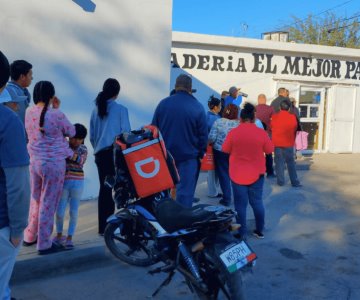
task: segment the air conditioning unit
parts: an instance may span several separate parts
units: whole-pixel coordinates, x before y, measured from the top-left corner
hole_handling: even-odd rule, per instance
[[[273,32],[267,32],[262,34],[262,39],[264,40],[268,40],[282,42],[288,42],[289,37],[289,33],[284,31],[275,31]]]

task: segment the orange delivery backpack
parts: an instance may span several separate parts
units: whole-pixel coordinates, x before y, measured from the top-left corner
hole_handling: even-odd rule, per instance
[[[167,151],[163,140],[161,134],[156,126],[150,125],[146,125],[139,130],[135,130],[128,133],[124,133],[116,138],[115,144],[120,147],[130,175],[136,191],[137,196],[143,198],[159,192],[173,188],[180,180],[175,164],[174,160],[170,153]]]

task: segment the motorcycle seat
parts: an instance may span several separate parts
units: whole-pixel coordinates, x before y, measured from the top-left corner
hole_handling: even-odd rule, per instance
[[[190,228],[193,224],[199,222],[203,222],[212,219],[215,215],[215,213],[211,211],[207,211],[203,209],[206,205],[197,205],[191,208],[187,208],[178,203],[172,199],[168,198],[160,201],[157,206],[155,210],[155,214],[158,221],[161,226],[169,233],[171,233],[181,229],[186,229]]]

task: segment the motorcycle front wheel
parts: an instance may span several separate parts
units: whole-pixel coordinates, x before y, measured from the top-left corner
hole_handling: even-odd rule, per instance
[[[109,223],[106,228],[104,233],[104,237],[106,245],[113,255],[122,261],[131,265],[146,267],[156,263],[152,255],[151,251],[151,247],[152,241],[146,239],[140,234],[133,230],[134,229],[133,225],[130,220],[125,221],[118,223]]]

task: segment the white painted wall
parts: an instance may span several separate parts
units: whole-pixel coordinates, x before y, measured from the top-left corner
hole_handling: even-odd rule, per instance
[[[352,94],[354,105],[344,108],[352,110],[355,115],[353,119],[354,136],[347,141],[352,144],[345,147],[353,152],[360,152],[360,120],[355,113],[359,111],[360,104],[358,98],[360,91],[360,49],[346,49],[342,48],[277,42],[251,39],[224,37],[180,32],[173,32],[172,53],[173,62],[177,61],[180,68],[172,68],[171,85],[173,86],[177,75],[182,72],[191,74],[194,79],[193,88],[197,89],[196,97],[207,107],[207,101],[211,93],[219,96],[222,90],[227,90],[232,86],[241,87],[241,91],[249,94],[247,101],[256,104],[258,94],[263,93],[267,96],[269,102],[277,96],[278,85],[289,87],[290,95],[298,99],[299,91],[299,84],[318,87],[329,87],[342,86],[355,88],[356,92]],[[331,111],[346,103],[330,97],[328,100],[330,103],[329,107]],[[292,63],[298,58],[298,68],[291,69],[287,63],[289,59]],[[321,66],[319,76],[317,76],[317,65]],[[222,61],[222,70],[217,62]],[[340,141],[335,140],[328,143],[339,143]],[[343,147],[332,147],[337,150]],[[334,136],[328,133],[329,138]],[[240,63],[240,67],[236,70]]]
[[[169,93],[169,61],[171,45],[171,24],[172,0],[75,0],[18,0],[14,1],[0,0],[1,9],[0,26],[0,48],[7,56],[9,60],[24,59],[33,64],[34,81],[30,89],[32,93],[33,85],[40,80],[49,80],[54,83],[57,95],[62,101],[61,108],[73,123],[79,122],[88,126],[96,95],[101,90],[104,80],[109,77],[117,78],[122,86],[118,101],[128,107],[132,127],[136,128],[151,121],[154,109],[159,100]],[[84,198],[97,196],[98,188],[98,178],[91,147],[87,138],[86,144],[89,150],[89,157],[85,167],[85,185]],[[94,11],[87,12],[74,2],[85,4],[89,8],[96,6]]]

